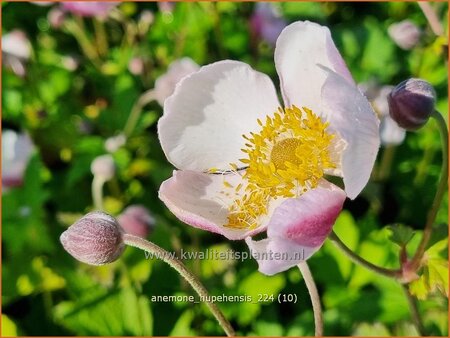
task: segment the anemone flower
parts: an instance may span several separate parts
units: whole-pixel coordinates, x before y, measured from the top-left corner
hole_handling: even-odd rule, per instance
[[[10,188],[20,186],[23,182],[23,177],[34,147],[30,137],[26,134],[19,134],[12,130],[2,130],[2,184],[4,188]]]
[[[275,50],[275,66],[279,76],[284,108],[280,104],[272,80],[243,62],[227,60],[213,63],[182,79],[164,105],[164,113],[158,124],[160,142],[168,160],[177,168],[172,177],[161,184],[159,197],[180,220],[192,226],[220,234],[232,240],[245,239],[253,256],[258,262],[260,272],[270,275],[283,271],[307,259],[319,249],[329,234],[347,196],[353,200],[367,184],[379,147],[379,122],[370,104],[356,86],[343,60],[333,42],[329,29],[311,22],[295,22],[284,29],[278,38]],[[344,190],[325,180],[329,175],[343,178]],[[266,230],[267,238],[255,242],[251,237]]]
[[[3,62],[7,67],[12,69],[17,75],[21,76],[25,76],[26,72],[26,61],[30,58],[32,50],[30,42],[23,31],[16,29],[2,36],[2,52]]]
[[[398,125],[391,117],[389,113],[388,95],[389,95],[395,87],[388,85],[380,86],[372,82],[365,83],[358,84],[359,89],[363,92],[372,105],[380,120],[380,127],[379,131],[381,144],[383,146],[400,145],[404,141],[406,134],[406,130]]]
[[[106,17],[110,10],[117,6],[119,4],[118,2],[88,1],[80,1],[76,2],[66,2],[60,3],[63,9],[77,15],[88,17],[97,17],[102,18]]]
[[[252,35],[256,38],[261,38],[268,42],[269,44],[274,46],[281,31],[286,27],[287,23],[283,18],[277,7],[272,3],[266,2],[259,2],[255,4],[255,9],[250,19],[250,27]]]

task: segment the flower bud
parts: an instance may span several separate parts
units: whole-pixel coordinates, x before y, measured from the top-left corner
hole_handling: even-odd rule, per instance
[[[96,211],[89,213],[80,219],[72,225],[60,236],[60,240],[65,250],[78,260],[91,265],[103,265],[117,260],[122,253],[125,247],[122,237],[123,232],[116,220],[111,216],[105,213]]]
[[[65,12],[58,7],[56,7],[51,9],[48,13],[47,18],[52,28],[57,29],[61,28],[65,20]]]
[[[419,79],[412,78],[404,81],[395,87],[388,97],[388,101],[391,118],[401,127],[408,130],[415,130],[421,128],[428,120],[435,108],[436,94],[434,88],[426,81]]]
[[[150,213],[146,208],[140,205],[133,205],[126,208],[122,214],[118,216],[118,221],[120,225],[126,233],[137,236],[146,238],[153,229],[155,224],[155,220]]]
[[[128,69],[132,75],[140,75],[143,73],[144,69],[144,61],[142,58],[136,57],[134,57],[129,61],[128,65]]]
[[[91,165],[91,171],[94,176],[101,177],[105,179],[106,181],[111,179],[115,174],[115,166],[113,158],[111,155],[107,154],[108,155],[104,155],[96,157],[93,161]]]
[[[407,50],[414,48],[418,43],[420,39],[421,35],[421,31],[414,23],[409,20],[406,20],[390,25],[388,29],[388,33],[392,40],[402,49]]]

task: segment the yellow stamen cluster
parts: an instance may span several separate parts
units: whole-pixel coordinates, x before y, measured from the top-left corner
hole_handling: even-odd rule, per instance
[[[265,123],[257,120],[262,129],[258,134],[250,132],[250,136],[242,135],[247,140],[246,147],[242,150],[248,157],[239,160],[247,166],[243,179],[246,184],[243,195],[238,193],[238,197],[229,208],[228,222],[227,227],[243,229],[251,229],[257,227],[259,217],[268,213],[268,202],[279,197],[287,198],[296,197],[317,186],[319,181],[323,176],[325,170],[336,168],[330,157],[330,146],[334,135],[326,131],[329,123],[325,123],[308,108],[299,108],[295,106],[291,108],[280,109],[271,117],[267,117]],[[236,164],[232,164],[232,168],[237,168]],[[236,189],[236,194],[242,188]]]

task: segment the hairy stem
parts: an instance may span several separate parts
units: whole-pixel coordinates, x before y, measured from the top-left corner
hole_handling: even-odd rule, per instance
[[[298,265],[304,280],[309,293],[313,309],[315,326],[315,336],[318,337],[323,336],[323,323],[322,310],[321,306],[320,299],[317,288],[310,270],[306,262],[307,261],[301,261]]]
[[[124,234],[124,243],[130,246],[135,247],[153,254],[160,259],[171,266],[174,269],[188,282],[205,303],[227,335],[228,336],[234,336],[235,334],[234,330],[231,325],[220,310],[215,303],[211,302],[208,292],[195,275],[190,272],[181,261],[175,258],[171,257],[170,253],[155,244],[144,239],[143,238],[127,234]]]
[[[442,25],[436,14],[436,13],[432,6],[428,2],[424,1],[421,1],[417,3],[419,7],[420,7],[426,18],[433,32],[436,36],[440,36],[444,35],[444,30]]]
[[[136,126],[143,109],[147,104],[155,99],[154,90],[152,89],[145,92],[139,97],[135,103],[132,108],[124,129],[124,133],[126,137],[130,136]]]
[[[332,231],[328,238],[332,241],[332,243],[346,254],[353,262],[362,266],[374,272],[387,277],[394,278],[399,278],[401,275],[401,271],[399,270],[383,268],[376,265],[364,259],[354,252],[344,244],[334,231]]]
[[[424,336],[425,334],[424,326],[423,326],[418,307],[417,301],[414,297],[410,292],[408,288],[408,285],[403,285],[403,289],[407,298],[409,307],[411,312],[413,323],[417,331],[420,336]]]
[[[420,262],[424,254],[427,245],[431,237],[434,222],[446,190],[447,190],[448,176],[448,132],[446,122],[440,113],[435,110],[431,116],[436,120],[436,121],[440,130],[442,147],[442,154],[443,160],[440,177],[436,193],[430,210],[427,217],[427,221],[424,229],[422,238],[417,250],[412,260],[412,266],[417,269],[420,265]]]
[[[94,177],[92,183],[92,195],[94,206],[96,210],[103,210],[103,188],[105,181],[105,180],[102,176],[94,175]]]

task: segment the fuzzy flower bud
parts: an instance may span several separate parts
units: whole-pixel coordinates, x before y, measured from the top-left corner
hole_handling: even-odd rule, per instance
[[[112,156],[108,154],[106,155],[102,155],[95,158],[91,164],[91,171],[94,176],[101,177],[105,179],[106,181],[109,180],[114,177],[115,173],[115,164]]]
[[[398,23],[392,24],[388,29],[388,33],[392,40],[401,48],[405,50],[409,50],[413,48],[417,45],[419,41],[421,36],[421,32],[419,28],[415,24],[409,20],[405,20]]]
[[[404,81],[395,87],[393,91],[389,94],[388,99],[390,114],[393,120],[396,121],[399,126],[408,130],[415,130],[421,128],[428,120],[435,108],[436,94],[434,88],[427,82],[421,79],[412,78]]]
[[[123,232],[116,220],[111,216],[105,213],[96,211],[89,213],[80,219],[72,225],[60,236],[60,240],[65,250],[78,260],[84,263],[92,265],[103,265],[117,260],[122,253],[125,247],[122,237]]]
[[[144,238],[148,236],[153,229],[155,224],[155,220],[148,210],[144,206],[138,205],[133,205],[126,208],[122,214],[118,216],[118,221],[120,225],[126,233]]]

